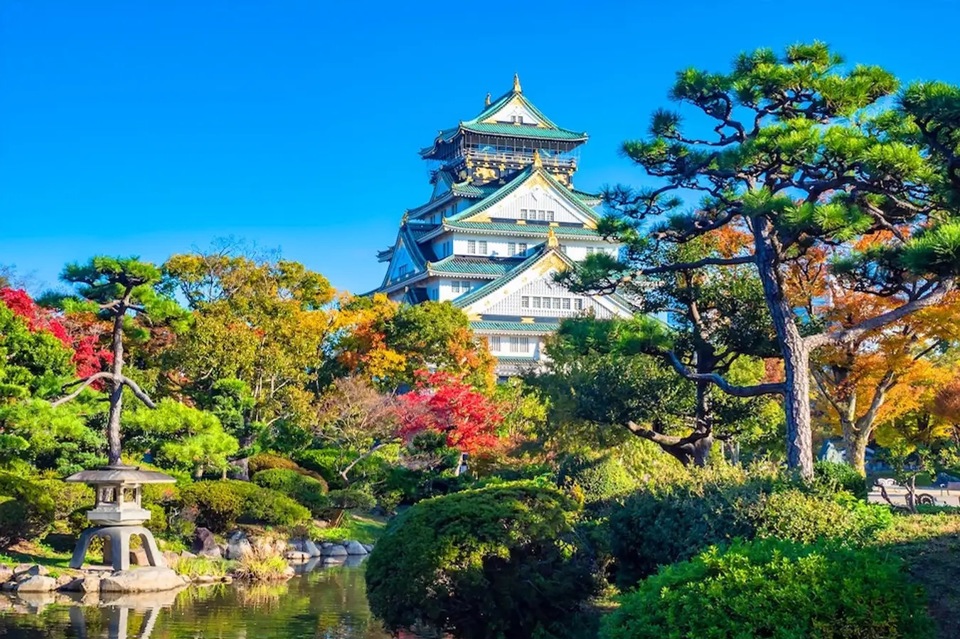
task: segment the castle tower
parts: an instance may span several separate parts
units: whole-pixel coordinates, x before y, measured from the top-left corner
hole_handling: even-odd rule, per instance
[[[450,301],[466,312],[477,335],[487,339],[502,378],[543,360],[543,337],[556,330],[561,319],[590,313],[599,318],[632,315],[632,307],[618,295],[596,296],[573,294],[553,281],[554,274],[597,252],[616,256],[619,247],[604,240],[597,231],[599,196],[573,189],[573,177],[579,161],[578,149],[587,139],[587,134],[558,127],[524,96],[519,78],[515,76],[511,90],[494,100],[488,94],[483,110],[475,117],[440,131],[430,146],[419,152],[431,165],[431,200],[404,213],[394,245],[378,253],[379,261],[388,263],[387,273],[376,291],[398,301],[417,303],[429,300]]]

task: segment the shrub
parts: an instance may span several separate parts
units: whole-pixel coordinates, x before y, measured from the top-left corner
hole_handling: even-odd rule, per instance
[[[641,582],[636,589],[620,598],[620,607],[603,620],[600,639],[653,639],[690,637],[828,637],[832,639],[911,639],[929,636],[929,624],[921,591],[908,583],[898,564],[871,551],[796,545],[778,540],[739,542],[726,549],[713,547],[694,559],[664,568],[660,573]]]
[[[142,506],[151,512],[151,518],[143,525],[156,535],[162,535],[167,531],[169,526],[166,512],[163,507],[157,504],[149,503]]]
[[[327,492],[327,484],[322,480],[303,475],[293,470],[276,468],[259,472],[254,477],[254,482],[259,486],[277,491],[293,499],[310,510],[314,516],[320,516],[321,512],[329,506],[329,500],[324,496]]]
[[[627,499],[622,508],[615,509],[611,514],[608,526],[611,552],[616,560],[616,581],[622,587],[630,587],[640,579],[655,573],[660,566],[691,558],[706,547],[739,537],[752,538],[755,533],[755,519],[767,487],[762,481],[748,481],[744,478],[724,479],[718,482],[708,475],[703,477],[697,475],[687,484],[666,486],[636,493]]]
[[[295,470],[299,469],[299,465],[290,459],[275,454],[267,453],[260,453],[253,456],[248,459],[248,469],[251,476],[259,472],[272,469],[280,469]]]
[[[340,469],[345,467],[360,456],[360,452],[344,449],[313,449],[299,452],[295,458],[297,463],[305,469],[312,471],[327,482],[329,486],[336,488],[342,488],[346,486],[343,478],[340,474]],[[381,450],[361,460],[350,471],[349,476],[351,483],[362,482],[369,483],[385,479],[390,470],[391,466],[381,453],[388,454],[389,451]]]
[[[824,492],[837,492],[846,491],[860,499],[866,500],[868,492],[866,480],[857,470],[847,464],[824,461],[817,461],[814,467],[814,486]]]
[[[588,505],[602,503],[614,498],[621,497],[629,494],[638,488],[638,483],[620,461],[609,455],[594,457],[579,455],[569,457],[561,466],[558,476],[558,484],[571,489],[576,496],[582,496],[583,502]]]
[[[892,515],[887,507],[862,503],[848,493],[827,496],[811,494],[795,488],[771,494],[760,509],[757,520],[757,535],[765,537],[771,537],[803,543],[809,543],[822,539],[831,539],[853,543],[867,542],[876,532],[892,523]]]
[[[89,509],[93,507],[95,500],[94,490],[88,485],[76,483],[70,483],[55,479],[44,479],[36,482],[38,488],[44,491],[53,501],[55,509],[54,515],[57,520],[69,518],[70,514],[79,509]]]
[[[40,483],[11,473],[0,472],[0,547],[6,547],[21,540],[40,538],[55,520],[56,506],[53,498]]]
[[[479,639],[566,636],[575,625],[567,623],[586,599],[596,592],[597,583],[592,575],[592,562],[573,533],[572,516],[576,503],[555,489],[519,483],[462,492],[421,502],[394,520],[379,541],[370,557],[366,575],[371,610],[393,631],[419,626],[441,633],[449,633],[461,639]]]
[[[180,575],[191,578],[203,576],[222,577],[226,575],[229,564],[226,560],[217,558],[203,557],[180,557],[171,567]]]
[[[327,506],[318,512],[318,517],[331,522],[334,527],[339,526],[346,511],[355,509],[368,510],[376,506],[376,499],[370,494],[364,491],[356,489],[333,490],[326,496]]]
[[[246,482],[234,480],[199,481],[182,490],[182,498],[185,506],[196,510],[196,523],[216,532],[224,532],[238,523],[292,526],[309,519],[310,514],[307,509],[281,493]]]

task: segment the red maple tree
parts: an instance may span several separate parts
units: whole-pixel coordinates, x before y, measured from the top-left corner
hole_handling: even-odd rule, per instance
[[[414,390],[399,398],[398,419],[398,435],[408,441],[420,433],[429,431],[445,434],[447,446],[472,454],[489,451],[498,447],[501,441],[496,433],[504,418],[501,408],[495,401],[473,388],[459,376],[444,372],[425,373],[421,372]]]

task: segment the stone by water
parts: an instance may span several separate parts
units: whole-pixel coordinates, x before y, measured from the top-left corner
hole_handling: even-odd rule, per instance
[[[362,566],[311,567],[310,570],[284,583],[193,586],[171,593],[157,593],[102,595],[96,601],[78,594],[48,593],[0,594],[0,637],[7,639],[30,639],[76,637],[92,639],[126,639],[158,637],[169,639],[252,639],[289,639],[309,637],[337,637],[341,639],[388,639],[388,635],[369,611]]]

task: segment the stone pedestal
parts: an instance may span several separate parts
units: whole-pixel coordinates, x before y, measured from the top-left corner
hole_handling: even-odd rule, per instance
[[[148,565],[154,567],[165,567],[165,562],[150,531],[142,526],[124,525],[120,526],[101,526],[88,528],[81,533],[69,566],[74,569],[82,568],[86,554],[93,539],[98,537],[104,540],[104,558],[109,560],[114,570],[119,571],[130,569],[130,541],[133,536],[140,536],[146,554]],[[109,555],[107,550],[109,546]]]

